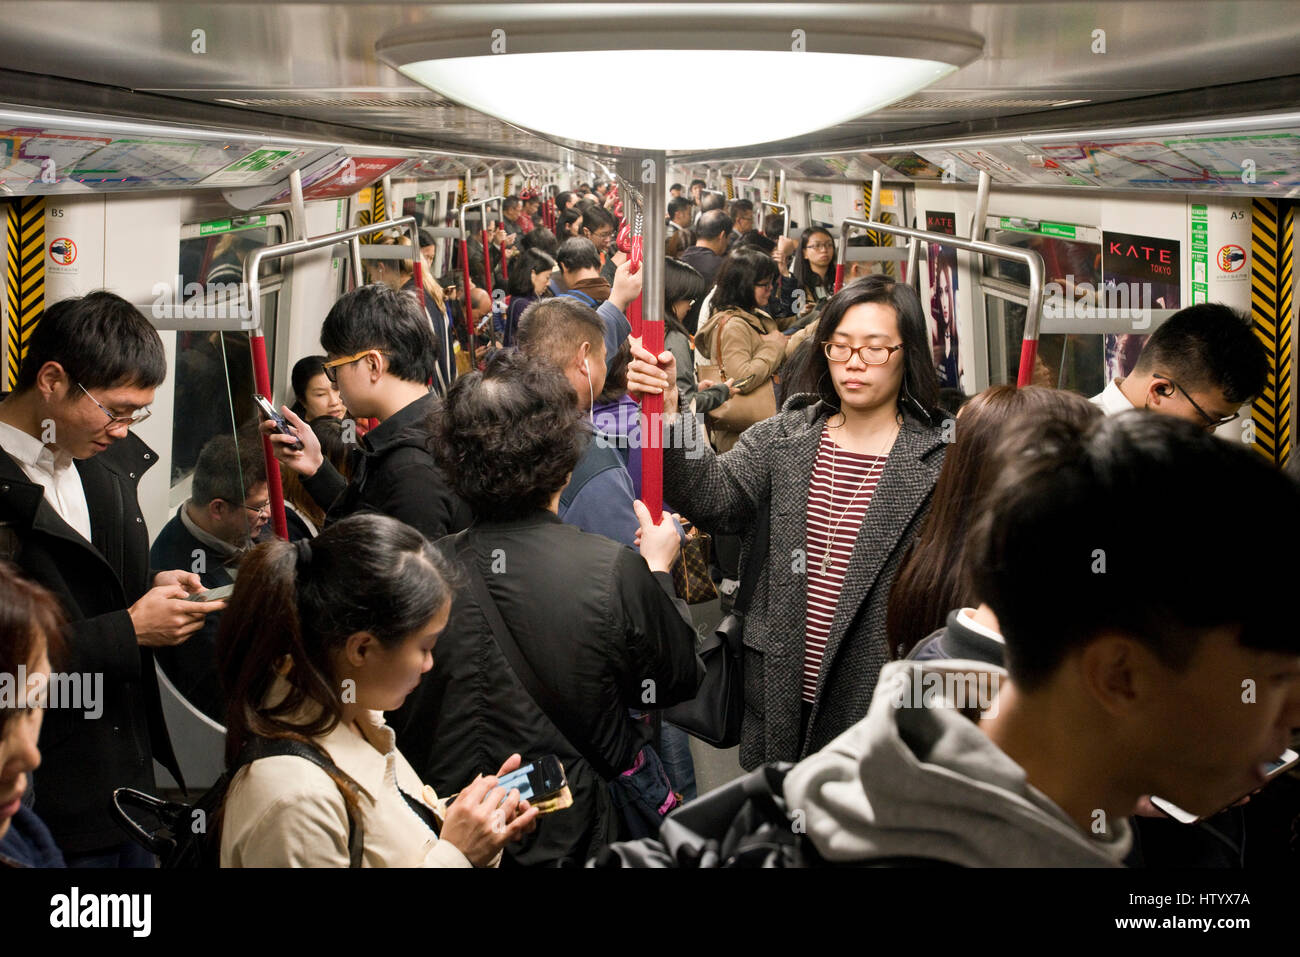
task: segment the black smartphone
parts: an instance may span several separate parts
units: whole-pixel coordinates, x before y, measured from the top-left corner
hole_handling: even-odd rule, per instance
[[[295,442],[288,447],[299,451],[304,447],[302,442],[295,431],[289,426],[283,416],[277,412],[266,398],[260,394],[254,394],[253,399],[266,419],[275,423],[276,431],[280,434],[292,437]]]

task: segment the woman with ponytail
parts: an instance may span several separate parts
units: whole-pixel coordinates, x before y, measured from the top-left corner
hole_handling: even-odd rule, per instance
[[[228,698],[226,766],[263,739],[286,739],[315,748],[327,758],[326,769],[298,755],[277,754],[252,761],[236,773],[227,794],[222,821],[221,866],[349,866],[350,820],[361,833],[362,866],[495,866],[505,844],[534,829],[536,813],[513,789],[508,796],[493,776],[477,776],[449,807],[424,784],[395,746],[393,730],[384,723],[383,712],[398,708],[432,665],[432,649],[448,620],[452,595],[446,563],[423,536],[409,526],[386,516],[360,513],[330,526],[315,540],[265,542],[247,554],[223,620],[218,645],[219,668]],[[497,774],[517,769],[520,756],[512,754]]]

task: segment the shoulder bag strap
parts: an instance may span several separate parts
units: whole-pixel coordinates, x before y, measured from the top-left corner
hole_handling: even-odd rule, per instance
[[[284,738],[266,738],[258,736],[253,738],[246,744],[229,773],[231,778],[243,766],[264,757],[287,755],[299,757],[309,761],[328,773],[333,771],[350,783],[355,792],[357,785],[324,752],[317,748],[292,739]],[[364,830],[351,805],[344,799],[349,825],[348,848],[351,869],[361,867],[364,844]]]
[[[756,531],[753,549],[746,562],[737,596],[733,604],[733,610],[743,615],[748,609],[756,587],[756,583],[766,562],[770,548],[770,517],[771,505],[770,498],[765,498],[760,502],[756,517]]]
[[[732,317],[729,315],[724,315],[719,322],[715,346],[715,356],[719,371],[724,382],[727,378],[722,357],[722,333],[727,321]]]
[[[566,714],[564,707],[540,680],[513,638],[488,590],[486,581],[477,565],[477,555],[469,541],[467,533],[462,532],[457,552],[468,572],[471,589],[484,615],[496,641],[518,679],[534,702],[574,749],[584,756],[605,779],[613,780],[618,773],[599,752],[578,742],[585,742],[582,728],[574,727],[561,727],[558,715]]]

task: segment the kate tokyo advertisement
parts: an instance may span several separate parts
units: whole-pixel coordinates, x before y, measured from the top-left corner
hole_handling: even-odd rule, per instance
[[[1135,235],[1106,232],[1103,237],[1102,265],[1104,302],[1140,303],[1153,310],[1180,309],[1180,241]],[[1146,334],[1126,333],[1105,334],[1105,379],[1107,383],[1130,374],[1146,340]]]
[[[957,270],[955,247],[930,242],[927,251],[928,283],[930,291],[929,315],[934,364],[942,387],[959,388],[960,373],[956,308]],[[955,236],[955,214],[951,212],[926,212],[926,230]]]

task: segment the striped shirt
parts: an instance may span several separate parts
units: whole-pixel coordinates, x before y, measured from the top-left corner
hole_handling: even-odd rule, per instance
[[[809,704],[814,702],[818,676],[832,622],[854,545],[887,457],[861,454],[843,450],[832,441],[828,430],[823,429],[808,495],[806,545],[807,589],[805,651],[802,697]],[[834,466],[834,485],[832,489],[832,461]]]

